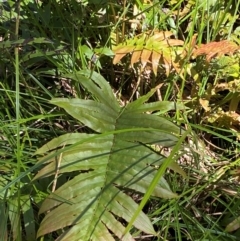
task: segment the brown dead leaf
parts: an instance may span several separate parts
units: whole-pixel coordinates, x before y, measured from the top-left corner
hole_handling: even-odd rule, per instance
[[[152,54],[152,66],[153,72],[155,75],[156,77],[157,75],[157,71],[159,63],[159,62],[161,55],[159,52],[153,51]]]
[[[151,55],[152,51],[151,51],[147,49],[143,49],[141,56],[141,60],[142,66],[144,69],[147,63],[148,61],[149,63],[149,59]]]
[[[124,53],[122,54],[115,54],[115,56],[113,60],[113,64],[117,64],[126,54]]]
[[[150,37],[151,40],[160,41],[165,40],[163,39],[167,39],[171,36],[173,36],[173,33],[170,31],[162,31],[160,32],[154,32],[153,36]]]
[[[131,58],[131,64],[132,68],[135,63],[139,62],[141,55],[142,51],[140,50],[136,51],[134,51]]]
[[[239,46],[235,43],[231,41],[227,40],[222,40],[224,41],[216,42],[212,42],[205,44],[203,44],[195,50],[193,52],[193,57],[196,57],[202,55],[206,55],[206,58],[207,62],[210,62],[212,58],[217,57],[219,57],[225,55],[225,54],[230,55],[232,54],[239,49]]]
[[[121,46],[119,47],[115,49],[114,48],[115,56],[113,60],[113,64],[117,64],[125,55],[133,51],[135,47],[136,46]]]
[[[184,45],[184,41],[176,39],[167,39],[166,42],[168,46],[180,46]]]
[[[170,59],[168,55],[163,55],[162,53],[162,55],[159,62],[163,64],[165,68],[166,74],[168,76],[169,76],[172,65],[172,62],[171,57]]]
[[[199,101],[199,102],[204,109],[204,110],[208,112],[209,111],[212,109],[209,107],[209,100],[204,99],[200,98]]]

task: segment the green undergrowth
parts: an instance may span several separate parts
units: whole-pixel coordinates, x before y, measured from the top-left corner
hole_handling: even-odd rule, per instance
[[[0,241],[65,240],[87,241],[142,240],[150,241],[165,240],[222,241],[239,240],[240,235],[239,182],[240,178],[239,135],[240,118],[239,35],[239,1],[206,1],[144,0],[118,1],[97,0],[41,1],[23,0],[19,1],[0,1],[0,218]]]

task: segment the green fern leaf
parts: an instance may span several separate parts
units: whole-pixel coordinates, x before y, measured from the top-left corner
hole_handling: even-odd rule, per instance
[[[59,166],[58,175],[66,173],[76,173],[73,178],[61,186],[44,201],[39,213],[47,212],[38,231],[38,237],[59,230],[64,230],[58,240],[86,241],[113,240],[117,237],[123,240],[135,240],[129,232],[123,237],[125,228],[119,217],[129,223],[138,207],[134,200],[126,194],[123,190],[133,190],[141,193],[145,193],[154,177],[157,170],[151,166],[161,165],[165,158],[149,148],[147,144],[159,143],[163,146],[170,146],[176,143],[180,129],[172,123],[161,117],[144,113],[148,108],[152,110],[153,106],[146,104],[143,109],[143,104],[151,95],[135,104],[131,103],[125,108],[121,108],[114,96],[108,83],[98,73],[80,72],[75,75],[67,76],[78,81],[100,101],[73,99],[54,99],[50,102],[63,108],[71,115],[100,134],[72,133],[66,134],[54,139],[38,150],[36,154],[46,154],[39,162],[45,162],[45,166],[40,170],[34,179],[55,175],[57,165]],[[135,221],[134,226],[145,233],[156,235],[150,220],[142,211]],[[176,194],[172,192],[163,176],[152,194],[157,197],[168,198],[177,198]],[[61,148],[60,152],[55,150]]]

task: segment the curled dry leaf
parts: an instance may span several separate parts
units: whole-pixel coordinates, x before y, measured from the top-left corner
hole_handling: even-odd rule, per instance
[[[204,109],[204,110],[208,112],[209,111],[212,109],[209,107],[209,100],[201,98],[200,97],[199,102]]]

